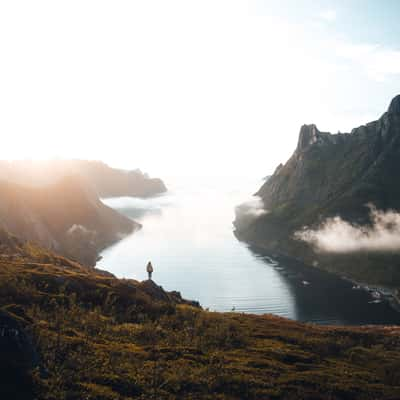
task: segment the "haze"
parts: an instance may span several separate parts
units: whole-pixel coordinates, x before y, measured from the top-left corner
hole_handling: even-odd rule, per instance
[[[0,159],[41,158],[53,157],[99,159],[118,167],[131,168],[139,167],[155,175],[178,174],[223,174],[256,176],[271,173],[275,166],[289,157],[295,146],[300,125],[313,122],[322,130],[346,131],[365,122],[378,118],[390,99],[399,92],[400,52],[393,33],[399,30],[396,19],[399,9],[397,1],[385,1],[386,7],[377,8],[380,2],[368,1],[135,1],[65,1],[15,1],[0,3],[0,129],[3,136]]]

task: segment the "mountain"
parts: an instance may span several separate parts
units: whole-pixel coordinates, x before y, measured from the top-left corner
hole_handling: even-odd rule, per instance
[[[22,185],[39,186],[47,185],[55,182],[67,176],[77,175],[86,181],[86,185],[91,185],[94,191],[101,197],[116,197],[123,196],[146,197],[164,193],[167,189],[162,180],[157,178],[152,178],[138,170],[129,171],[113,168],[104,163],[99,161],[77,160],[65,160],[31,161],[21,160],[19,161],[0,161],[0,179],[5,180]]]
[[[294,257],[308,264],[321,267],[361,281],[400,287],[400,246],[397,240],[400,236],[399,214],[400,204],[400,113],[400,96],[396,96],[392,101],[387,111],[378,120],[354,129],[350,133],[334,134],[319,131],[315,125],[305,125],[301,127],[297,148],[287,163],[279,166],[269,180],[265,182],[256,194],[261,198],[263,211],[250,220],[243,221],[243,215],[236,215],[236,236],[273,254]]]
[[[70,176],[62,179],[56,183],[39,187],[26,187],[4,181],[0,183],[0,226],[21,238],[35,242],[46,248],[77,260],[86,265],[94,265],[96,261],[99,251],[140,227],[139,224],[125,217],[102,203],[95,192],[88,187],[82,178]]]
[[[10,235],[0,229],[0,397],[6,399],[30,400],[39,399],[93,399],[110,400],[149,399],[271,399],[360,400],[373,399],[392,400],[400,398],[400,354],[399,327],[332,327],[304,324],[269,315],[261,316],[203,311],[196,303],[184,300],[177,292],[167,292],[152,281],[139,282],[134,280],[116,278],[110,274],[86,267]]]

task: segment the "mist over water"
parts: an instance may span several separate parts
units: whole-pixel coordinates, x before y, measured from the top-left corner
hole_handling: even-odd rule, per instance
[[[97,267],[108,270],[118,276],[140,280],[147,279],[146,264],[151,260],[154,267],[153,280],[167,290],[178,290],[186,298],[199,301],[203,307],[218,311],[230,311],[256,313],[271,313],[293,319],[328,324],[349,324],[400,323],[400,314],[391,309],[387,302],[373,303],[370,294],[360,290],[352,290],[352,284],[330,274],[287,261],[276,261],[271,256],[238,241],[233,234],[234,211],[236,206],[249,200],[249,194],[254,193],[263,182],[235,178],[225,179],[207,178],[189,180],[179,179],[167,181],[169,192],[164,195],[148,199],[126,198],[104,199],[105,203],[143,224],[143,228],[103,252]]]

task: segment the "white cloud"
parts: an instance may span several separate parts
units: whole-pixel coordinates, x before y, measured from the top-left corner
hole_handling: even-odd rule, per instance
[[[72,235],[76,234],[83,235],[95,235],[96,233],[95,231],[87,229],[85,226],[78,224],[73,224],[67,231],[67,235]]]
[[[262,200],[259,196],[253,196],[252,198],[236,207],[235,210],[235,226],[240,229],[245,229],[256,219],[263,215],[268,214],[264,207],[264,204]]]
[[[389,211],[383,212],[370,205],[370,216],[372,224],[363,226],[354,225],[338,217],[328,219],[323,223],[319,229],[305,229],[294,234],[295,238],[306,242],[312,245],[317,252],[330,253],[347,253],[365,251],[377,252],[388,251],[400,251],[400,214],[394,211]]]

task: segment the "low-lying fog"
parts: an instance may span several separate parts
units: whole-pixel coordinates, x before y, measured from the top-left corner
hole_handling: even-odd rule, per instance
[[[103,259],[98,263],[99,267],[110,271],[118,276],[142,280],[147,279],[145,265],[151,260],[154,267],[153,279],[167,290],[179,290],[185,298],[199,300],[202,306],[214,310],[259,313],[271,313],[299,320],[326,323],[358,324],[365,323],[400,323],[400,315],[393,311],[386,302],[376,303],[367,292],[352,289],[351,284],[329,274],[291,263],[279,263],[268,255],[249,248],[234,237],[232,224],[236,206],[248,201],[251,194],[255,192],[263,182],[235,178],[231,179],[199,178],[191,180],[166,180],[170,191],[165,195],[148,199],[126,198],[104,199],[105,203],[143,224],[143,228],[102,253]],[[255,213],[262,213],[259,202],[256,198],[256,203],[245,206],[244,212],[253,217]]]

